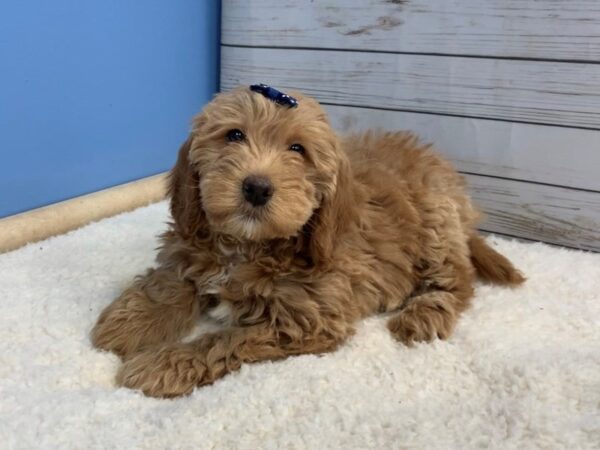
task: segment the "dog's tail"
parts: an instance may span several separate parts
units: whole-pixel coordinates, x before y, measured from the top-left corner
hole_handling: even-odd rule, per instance
[[[512,264],[507,258],[499,253],[489,246],[481,236],[473,234],[469,240],[469,246],[471,254],[471,261],[476,270],[477,274],[486,281],[493,283],[502,285],[515,286],[524,282],[525,278]]]

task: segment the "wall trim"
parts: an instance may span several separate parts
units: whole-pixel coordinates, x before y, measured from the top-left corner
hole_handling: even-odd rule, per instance
[[[165,198],[167,171],[160,174],[120,185],[15,215],[0,219],[0,253],[17,249],[29,243],[35,242],[76,229],[89,223],[159,201]]]

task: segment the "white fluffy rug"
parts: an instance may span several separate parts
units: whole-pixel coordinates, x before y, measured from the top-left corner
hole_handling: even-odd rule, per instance
[[[156,449],[293,448],[326,449],[402,448],[419,449],[520,448],[582,449],[600,447],[600,255],[490,238],[530,278],[525,287],[515,290],[479,285],[473,308],[465,314],[451,340],[406,348],[392,340],[379,317],[361,323],[358,334],[338,352],[321,357],[312,355],[250,366],[184,398],[173,400],[149,399],[136,392],[116,388],[112,381],[119,362],[115,356],[93,350],[87,336],[98,314],[138,272],[153,264],[155,235],[163,229],[168,213],[163,202],[0,256],[0,448],[45,449],[139,448]]]

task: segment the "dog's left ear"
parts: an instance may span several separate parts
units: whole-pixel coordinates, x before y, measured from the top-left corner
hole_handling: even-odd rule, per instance
[[[309,253],[313,263],[317,266],[327,266],[332,260],[334,249],[336,244],[353,221],[355,210],[353,199],[353,193],[352,174],[349,162],[345,154],[340,154],[337,166],[337,171],[335,179],[335,188],[333,192],[325,195],[320,206],[315,212],[308,225],[307,229]]]

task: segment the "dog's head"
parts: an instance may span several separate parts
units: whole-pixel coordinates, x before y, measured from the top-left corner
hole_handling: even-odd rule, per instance
[[[232,236],[240,240],[259,241],[290,238],[302,234],[308,240],[311,257],[316,261],[330,257],[334,237],[340,232],[352,207],[348,186],[350,174],[347,158],[339,148],[338,141],[325,113],[317,102],[307,97],[294,93],[299,105],[293,109],[280,105],[247,88],[238,88],[230,92],[218,95],[195,119],[192,133],[180,151],[178,160],[171,173],[171,208],[177,230],[186,237],[215,232]]]

